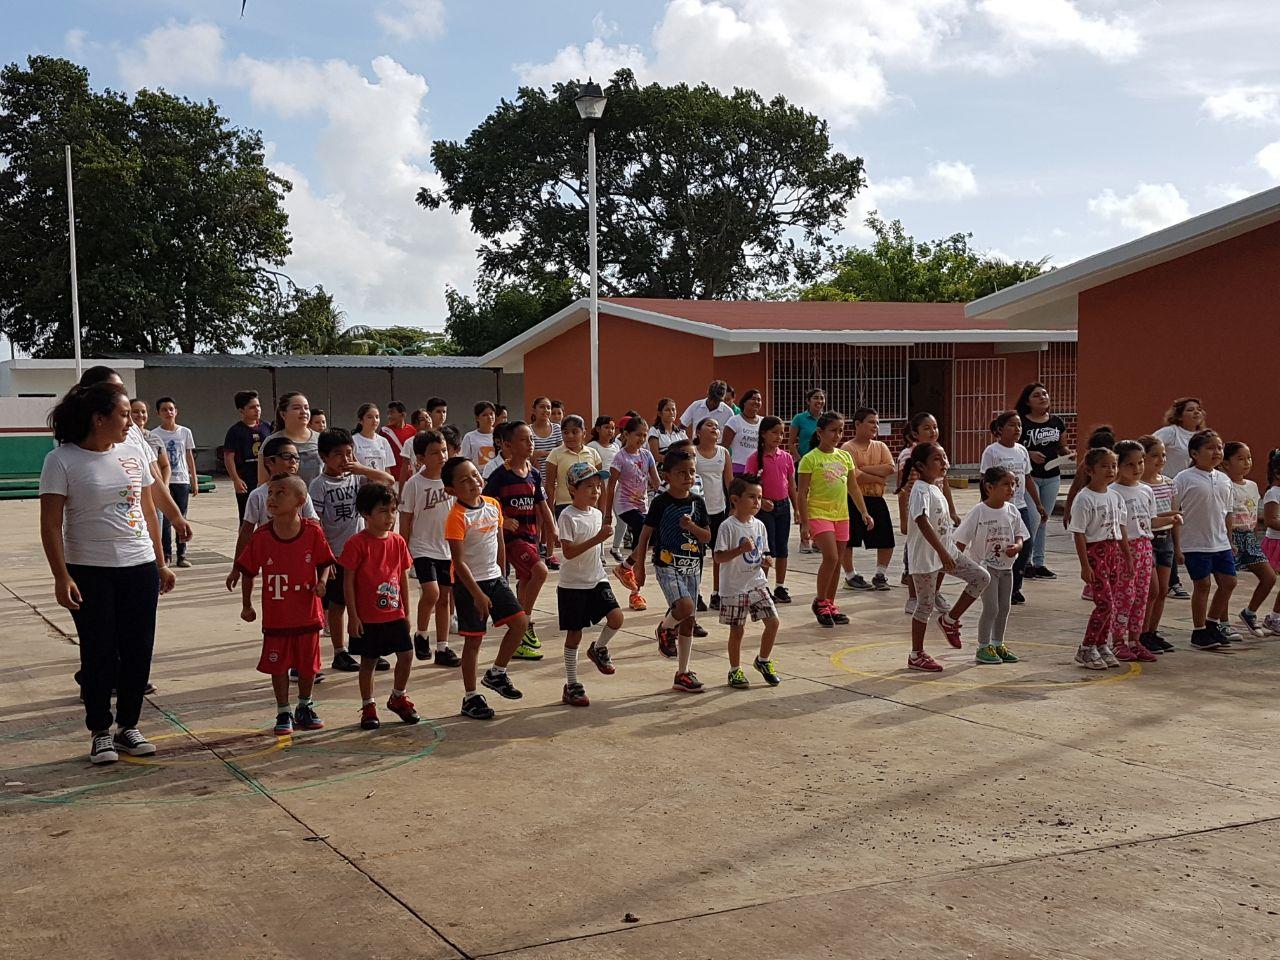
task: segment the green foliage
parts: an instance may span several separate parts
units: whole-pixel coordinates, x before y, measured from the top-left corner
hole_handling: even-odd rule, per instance
[[[266,354],[417,355],[453,355],[459,352],[446,334],[405,326],[382,328],[363,325],[345,326],[345,313],[334,305],[333,297],[320,286],[310,289],[294,287],[285,279],[264,297],[267,306],[253,322],[253,342],[255,351]]]
[[[1009,261],[980,254],[970,247],[971,234],[958,234],[931,243],[921,242],[906,234],[900,221],[885,222],[873,213],[865,221],[876,237],[870,248],[852,248],[839,254],[829,266],[830,276],[800,291],[801,300],[925,302],[967,302],[1043,273],[1048,257],[1036,261]]]
[[[815,276],[821,252],[845,215],[847,203],[864,184],[861,160],[833,152],[825,122],[777,97],[767,103],[754,91],[737,90],[729,97],[706,85],[640,86],[625,68],[613,76],[606,113],[597,129],[601,286],[603,295],[690,298],[744,297],[795,278],[805,282]],[[519,288],[545,286],[550,278],[563,278],[585,287],[588,268],[586,156],[585,130],[574,105],[577,83],[560,83],[549,92],[522,86],[514,102],[504,100],[463,142],[436,141],[431,156],[446,186],[439,194],[421,189],[417,202],[431,209],[446,203],[456,212],[469,210],[472,228],[485,240],[480,251],[483,278],[493,285],[480,299],[513,319],[537,294]],[[464,301],[456,297],[450,311],[460,325],[473,322]]]
[[[451,288],[446,291],[446,301],[449,314],[445,329],[449,339],[463,356],[480,356],[497,347],[572,303],[581,294],[568,279],[548,279],[528,286],[481,281],[476,297],[470,299]]]
[[[5,331],[16,345],[42,358],[72,355],[64,144],[72,145],[77,224],[77,251],[83,343],[86,353],[106,351],[154,352],[237,349],[244,340],[245,319],[264,309],[264,266],[282,264],[289,251],[287,217],[280,203],[290,184],[266,169],[260,133],[233,128],[212,102],[197,103],[162,92],[140,91],[132,101],[121,93],[91,91],[88,71],[64,59],[37,56],[0,70],[0,152],[7,160],[0,173],[0,314],[5,316]]]

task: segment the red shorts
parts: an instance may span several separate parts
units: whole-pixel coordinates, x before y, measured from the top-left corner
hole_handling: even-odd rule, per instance
[[[541,559],[537,545],[526,540],[520,539],[513,539],[506,542],[506,556],[507,560],[515,571],[518,579],[524,581],[530,578],[534,569]]]
[[[321,670],[320,647],[320,632],[316,631],[301,633],[264,635],[262,653],[257,667],[258,671],[273,676],[285,674],[291,669],[297,669],[300,676],[313,676]]]

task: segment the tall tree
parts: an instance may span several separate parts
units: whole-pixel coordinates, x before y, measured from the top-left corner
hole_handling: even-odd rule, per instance
[[[480,357],[572,303],[580,293],[573,283],[565,279],[544,278],[541,282],[530,284],[511,284],[481,279],[475,297],[468,297],[451,288],[445,292],[448,311],[445,332],[460,354]]]
[[[971,234],[960,233],[932,242],[919,242],[906,233],[900,221],[886,222],[873,212],[865,222],[876,238],[869,248],[850,248],[837,255],[829,265],[829,275],[799,292],[803,300],[855,300],[911,302],[967,302],[1043,273],[1048,257],[1035,261],[1010,261],[979,253],[970,246]]]
[[[692,298],[743,297],[793,279],[810,280],[851,199],[864,184],[861,160],[833,151],[825,122],[777,97],[767,102],[749,89],[725,95],[706,85],[640,86],[625,68],[613,75],[606,114],[597,129],[601,288],[608,295]],[[472,228],[485,240],[480,249],[482,276],[491,283],[541,286],[548,278],[565,278],[584,287],[588,265],[585,131],[574,106],[577,83],[559,83],[550,91],[522,86],[514,102],[505,100],[462,142],[436,141],[431,156],[444,182],[443,191],[420,190],[418,203],[433,209],[447,203],[455,212],[469,209]]]
[[[83,342],[86,351],[192,352],[199,348],[226,350],[241,346],[248,318],[262,307],[267,267],[282,264],[290,249],[286,215],[280,203],[291,185],[266,168],[260,133],[235,129],[212,102],[197,103],[161,92],[141,91],[132,100],[119,92],[91,90],[88,71],[62,58],[30,57],[25,68],[13,63],[0,70],[0,153],[9,161],[0,171],[0,311],[7,311],[6,332],[16,345],[38,356],[67,356],[72,351],[64,160],[64,144],[72,145],[76,195],[78,263]]]

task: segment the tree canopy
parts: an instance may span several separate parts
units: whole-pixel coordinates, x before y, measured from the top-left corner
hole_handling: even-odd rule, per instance
[[[629,69],[614,74],[604,117],[597,127],[600,285],[604,295],[691,298],[745,297],[792,280],[806,281],[815,277],[822,251],[840,225],[850,200],[864,184],[862,160],[833,151],[825,122],[778,97],[767,102],[753,91],[739,89],[727,96],[706,85],[639,86]],[[456,213],[468,209],[472,228],[484,239],[480,251],[482,280],[495,285],[524,285],[540,292],[549,284],[586,285],[588,266],[586,155],[585,130],[574,105],[577,83],[556,83],[550,91],[522,86],[513,102],[505,100],[462,142],[436,141],[431,155],[445,186],[438,192],[421,189],[417,202],[430,209],[447,203]]]
[[[335,306],[332,296],[320,285],[312,289],[294,287],[286,281],[280,284],[277,295],[271,299],[252,325],[254,350],[268,354],[417,355],[457,354],[457,348],[444,333],[407,326],[375,327],[366,325],[346,325],[346,314]]]
[[[234,350],[242,345],[247,318],[262,308],[271,267],[282,264],[291,247],[282,200],[291,185],[266,167],[260,133],[234,128],[213,102],[197,103],[162,92],[139,91],[133,99],[109,90],[99,93],[90,88],[88,71],[64,59],[36,56],[0,70],[0,153],[8,162],[0,168],[0,314],[13,344],[41,357],[69,356],[72,351],[64,145],[72,146],[77,222],[77,256],[84,351]]]
[[[570,281],[562,279],[546,279],[536,284],[504,284],[492,281],[482,281],[474,298],[464,296],[454,289],[445,291],[449,316],[444,330],[459,354],[480,357],[572,303],[581,293]]]
[[[829,275],[800,291],[801,300],[847,300],[914,302],[967,302],[1043,273],[1048,257],[1035,261],[1010,261],[977,252],[970,245],[972,234],[960,233],[932,242],[919,242],[906,233],[900,220],[886,222],[873,212],[865,222],[876,238],[869,248],[850,248],[837,255],[828,266]]]

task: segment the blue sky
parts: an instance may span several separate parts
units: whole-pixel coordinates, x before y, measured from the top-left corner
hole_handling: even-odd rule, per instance
[[[423,211],[412,202],[417,186],[437,184],[427,155],[433,138],[460,139],[521,82],[544,84],[631,66],[642,80],[753,87],[767,97],[779,92],[829,120],[838,148],[865,158],[869,182],[841,237],[855,243],[866,235],[859,222],[872,208],[899,219],[920,239],[969,230],[980,247],[1009,256],[1069,261],[1280,183],[1280,3],[1264,0],[893,0],[632,0],[628,2],[462,2],[458,0],[251,0],[242,20],[238,0],[65,0],[55,4],[8,4],[0,52],[7,63],[37,52],[70,57],[90,68],[93,84],[131,91],[145,85],[219,103],[234,123],[263,130],[273,166],[296,183],[288,201],[295,252],[287,268],[300,284],[325,283],[353,322],[441,325],[445,285],[472,288],[477,245],[464,216]]]

